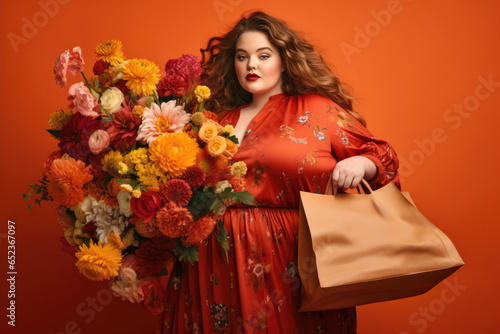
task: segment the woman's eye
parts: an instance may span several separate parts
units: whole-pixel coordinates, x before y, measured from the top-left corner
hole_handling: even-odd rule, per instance
[[[261,55],[260,58],[265,60],[266,59],[267,59],[271,56],[267,55]]]
[[[238,60],[242,61],[246,59],[246,56],[244,55],[238,55],[237,58]]]

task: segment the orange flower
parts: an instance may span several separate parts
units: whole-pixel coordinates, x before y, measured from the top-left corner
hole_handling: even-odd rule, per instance
[[[85,187],[88,192],[88,194],[95,198],[97,200],[103,200],[106,205],[111,206],[117,206],[119,205],[117,200],[116,197],[111,197],[108,193],[103,186],[98,185],[93,182],[89,182]]]
[[[217,114],[214,113],[210,111],[204,110],[203,109],[203,114],[207,120],[212,120],[216,122],[218,121],[218,117]]]
[[[171,238],[175,238],[183,236],[187,234],[189,230],[189,226],[193,223],[193,218],[190,212],[185,208],[177,207],[174,203],[170,202],[164,207],[159,210],[156,216],[157,224],[158,229],[165,235]]]
[[[218,134],[218,132],[216,124],[212,122],[204,122],[200,129],[199,130],[198,135],[201,140],[205,142],[209,142],[211,139],[215,138]]]
[[[223,155],[226,150],[227,146],[227,143],[225,138],[220,136],[217,136],[209,141],[207,145],[207,150],[210,155],[214,157],[217,157]]]
[[[232,157],[237,153],[238,149],[237,144],[227,138],[224,139],[226,139],[227,147],[223,154],[225,154],[223,155],[230,158]]]
[[[208,216],[204,216],[196,221],[192,226],[189,233],[186,237],[182,239],[182,244],[185,246],[189,246],[197,243],[206,239],[212,232],[216,222],[212,217]]]
[[[116,197],[116,196],[121,189],[120,185],[118,184],[114,178],[108,182],[107,187],[108,192],[111,197]]]
[[[176,133],[165,133],[152,142],[149,149],[150,159],[156,163],[164,172],[169,174],[170,177],[177,178],[181,176],[187,168],[195,164],[199,148],[195,139],[183,132]]]
[[[57,159],[53,161],[50,170],[47,174],[48,184],[47,186],[50,194],[54,199],[66,207],[70,207],[79,204],[84,200],[85,194],[83,188],[84,184],[92,180],[93,177],[90,171],[90,166],[85,167],[85,163],[79,160],[75,160],[74,158],[70,158],[67,160]]]

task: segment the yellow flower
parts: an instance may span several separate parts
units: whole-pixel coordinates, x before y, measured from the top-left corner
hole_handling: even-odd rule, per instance
[[[231,166],[230,173],[231,175],[239,177],[243,177],[247,172],[247,167],[245,163],[246,162],[239,161],[237,162],[236,162]]]
[[[120,189],[122,189],[128,192],[128,193],[132,193],[133,191],[133,189],[131,185],[129,184],[123,184],[119,186],[122,188]]]
[[[197,86],[194,92],[196,96],[199,103],[200,103],[209,98],[211,93],[209,88],[208,87],[203,85],[198,85],[200,86]]]
[[[94,51],[97,57],[109,63],[110,65],[115,66],[126,60],[123,54],[122,45],[121,41],[114,40],[110,40],[97,46]]]
[[[132,59],[129,63],[125,64],[122,70],[123,74],[123,79],[127,81],[125,85],[137,95],[141,97],[145,96],[152,95],[156,87],[160,80],[160,70],[156,64],[146,59]]]
[[[106,280],[118,275],[118,270],[121,265],[122,256],[120,251],[108,243],[103,245],[100,241],[95,245],[91,239],[88,247],[84,244],[79,247],[80,251],[75,254],[78,259],[76,265],[81,273],[86,277],[92,280],[97,281]]]
[[[228,133],[231,136],[232,135],[234,131],[234,127],[233,126],[228,124],[228,125],[225,126],[223,130],[224,133]]]
[[[110,231],[108,234],[108,244],[112,245],[115,248],[120,250],[124,250],[126,248],[123,243],[119,233],[117,233]]]
[[[62,109],[52,113],[48,121],[50,129],[53,130],[61,130],[65,122],[70,118],[72,114],[72,110],[64,111]]]
[[[119,174],[124,175],[122,174],[127,174],[128,170],[128,166],[123,162],[118,162],[118,170]]]
[[[138,189],[136,189],[132,191],[132,196],[136,198],[140,198],[141,196],[141,191]]]
[[[137,117],[142,118],[144,111],[145,107],[141,105],[136,105],[132,110],[133,115]]]
[[[149,160],[146,148],[138,148],[140,149],[133,150],[128,153],[123,159],[129,168],[133,168],[133,165],[141,164],[145,164],[149,162]]]
[[[195,164],[197,155],[199,148],[195,138],[191,138],[186,132],[179,132],[177,133],[165,133],[152,142],[149,149],[150,159],[156,163],[164,172],[169,174],[170,177],[174,178],[182,176],[182,175],[187,168]]]
[[[116,151],[110,151],[102,160],[103,167],[103,171],[104,171],[115,177],[121,178],[120,171],[122,168],[119,163],[123,163],[123,158],[120,152]]]
[[[195,125],[199,126],[204,123],[205,119],[205,117],[202,112],[196,112],[192,114],[191,120]]]

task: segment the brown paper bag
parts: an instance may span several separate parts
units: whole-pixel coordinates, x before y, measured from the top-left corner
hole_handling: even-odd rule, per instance
[[[298,264],[302,284],[300,312],[335,309],[414,296],[425,293],[463,265],[463,261],[449,238],[423,216],[407,197],[392,183],[372,192],[365,180],[362,181],[371,193],[363,194],[339,193],[334,196],[303,192],[300,193]]]

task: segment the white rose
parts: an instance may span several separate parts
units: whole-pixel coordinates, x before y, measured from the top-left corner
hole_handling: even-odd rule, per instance
[[[118,111],[121,107],[124,97],[123,93],[117,88],[115,87],[111,87],[105,91],[101,97],[101,106],[107,111],[112,114]]]
[[[121,213],[128,217],[130,216],[132,212],[130,204],[131,194],[125,190],[124,191],[123,189],[118,192],[117,197],[116,195],[119,205],[119,206]]]
[[[219,181],[216,186],[215,193],[220,193],[224,191],[226,187],[227,189],[228,187],[232,189],[232,185],[226,180],[222,181]]]

